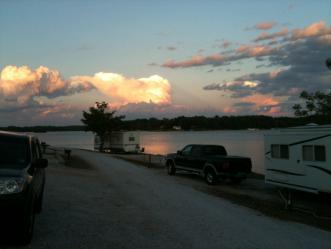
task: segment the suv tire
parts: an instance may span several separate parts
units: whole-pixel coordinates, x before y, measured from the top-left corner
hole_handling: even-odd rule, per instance
[[[36,202],[35,209],[35,213],[40,214],[42,211],[43,197],[44,191],[44,187],[43,185],[42,190],[39,197]]]

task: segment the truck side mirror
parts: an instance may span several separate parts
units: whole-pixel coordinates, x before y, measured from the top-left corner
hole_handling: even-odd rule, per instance
[[[182,151],[178,150],[177,153],[177,155],[182,155]]]

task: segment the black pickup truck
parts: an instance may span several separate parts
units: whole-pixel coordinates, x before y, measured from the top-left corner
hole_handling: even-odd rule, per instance
[[[218,178],[229,179],[235,183],[240,183],[251,171],[252,164],[251,163],[251,159],[246,157],[232,156],[228,156],[224,147],[220,145],[196,145],[194,144],[186,146],[175,154],[168,154],[166,158],[166,165],[168,174],[171,175],[175,174],[177,169],[195,173],[202,175],[208,184],[215,184]]]

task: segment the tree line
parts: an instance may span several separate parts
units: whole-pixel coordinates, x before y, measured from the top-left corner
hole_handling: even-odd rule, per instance
[[[227,130],[252,129],[263,129],[280,128],[305,125],[308,123],[327,124],[331,123],[330,117],[323,116],[289,117],[253,116],[224,116],[220,117],[218,116],[210,117],[200,116],[188,117],[182,116],[174,118],[165,118],[161,119],[153,118],[138,119],[132,120],[122,120],[111,130],[135,130],[158,131],[166,131],[179,129],[184,130]],[[87,126],[81,125],[75,125],[73,126],[40,126],[22,127],[12,126],[0,128],[2,130],[21,132],[35,132],[58,131],[85,131]]]

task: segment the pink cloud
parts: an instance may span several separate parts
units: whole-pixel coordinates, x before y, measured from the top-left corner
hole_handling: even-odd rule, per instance
[[[280,31],[273,33],[269,34],[269,33],[263,32],[257,37],[253,40],[256,42],[270,39],[274,39],[279,37],[283,37],[288,35],[288,28],[285,28]]]
[[[226,57],[220,54],[214,54],[212,55],[206,56],[198,55],[192,56],[190,59],[179,62],[172,60],[166,62],[161,66],[166,67],[173,68],[184,67],[182,68],[198,66],[206,64],[211,64],[214,62],[221,62],[225,60],[227,58]]]
[[[266,45],[242,45],[233,53],[226,55],[219,53],[206,56],[198,55],[194,56],[187,60],[179,61],[177,62],[173,60],[168,61],[162,64],[163,67],[174,68],[185,68],[206,65],[211,65],[218,66],[226,62],[228,62],[247,58],[256,57],[266,56],[271,54],[278,50],[278,47],[273,47]]]
[[[14,100],[21,104],[27,103],[35,96],[45,96],[52,97],[60,95],[66,95],[70,91],[75,91],[71,86],[69,82],[63,79],[60,74],[59,71],[50,69],[44,66],[41,66],[34,70],[26,66],[19,67],[12,65],[8,65],[1,70],[0,85],[0,96]]]
[[[171,102],[171,86],[168,80],[158,75],[153,75],[148,77],[135,79],[136,78],[129,78],[119,74],[101,72],[97,73],[93,76],[86,76],[82,75],[74,76],[68,79],[63,79],[58,71],[50,69],[44,66],[41,66],[34,70],[26,66],[17,67],[9,65],[3,68],[0,75],[0,105],[5,106],[14,105],[22,107],[34,104],[39,105],[43,105],[38,101],[43,98],[48,104],[50,99],[71,95],[81,92],[90,92],[92,89],[98,91],[113,101],[122,104],[144,102],[152,102],[158,104],[167,104]],[[57,110],[53,109],[45,110],[44,115]]]
[[[331,28],[326,25],[324,21],[320,21],[312,24],[302,29],[294,29],[292,32],[292,34],[291,39],[294,40],[307,38],[311,37],[322,36],[326,35],[331,34]]]
[[[270,46],[264,45],[242,45],[235,51],[239,54],[245,54],[249,56],[250,57],[255,57],[268,55],[275,50],[275,48]]]
[[[277,23],[275,22],[269,21],[271,22],[262,22],[255,25],[256,30],[257,29],[264,30],[268,30],[274,27]]]
[[[225,40],[222,44],[217,47],[225,49],[232,45],[233,44],[229,41],[227,41]]]

